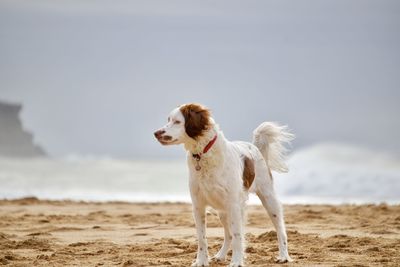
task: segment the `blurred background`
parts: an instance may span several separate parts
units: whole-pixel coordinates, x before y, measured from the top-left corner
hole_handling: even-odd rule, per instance
[[[162,147],[153,137],[152,132],[164,124],[170,110],[183,103],[200,102],[208,106],[228,139],[251,141],[253,129],[264,121],[275,121],[288,125],[296,137],[291,148],[289,174],[276,174],[276,187],[285,203],[333,203],[400,202],[400,2],[382,0],[322,1],[161,1],[62,1],[40,0],[34,1],[0,0],[0,198],[15,198],[29,196],[52,199],[152,201],[189,201],[185,153],[182,147]],[[250,203],[258,203],[252,197]]]

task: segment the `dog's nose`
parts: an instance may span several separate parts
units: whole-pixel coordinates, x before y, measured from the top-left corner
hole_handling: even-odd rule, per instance
[[[163,130],[159,130],[155,132],[154,131],[154,135],[158,140],[162,135],[163,134],[166,132]]]

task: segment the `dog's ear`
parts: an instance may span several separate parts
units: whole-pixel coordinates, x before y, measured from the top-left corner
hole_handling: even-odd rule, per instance
[[[187,104],[180,107],[180,110],[183,115],[185,119],[185,129],[188,136],[195,139],[203,134],[203,131],[208,129],[210,124],[210,120],[211,114],[209,110],[205,107],[201,105],[197,104]]]

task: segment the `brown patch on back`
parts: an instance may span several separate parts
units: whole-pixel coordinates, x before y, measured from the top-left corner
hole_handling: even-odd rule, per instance
[[[255,177],[255,173],[254,162],[252,159],[246,156],[244,158],[243,181],[243,184],[246,189],[249,189],[253,182]]]
[[[208,129],[210,122],[211,113],[207,108],[199,104],[191,103],[193,104],[187,104],[180,107],[180,110],[183,115],[185,119],[185,129],[188,136],[194,139],[202,135],[203,131]]]

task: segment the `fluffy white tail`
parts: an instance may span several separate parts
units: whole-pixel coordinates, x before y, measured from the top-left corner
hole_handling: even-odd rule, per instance
[[[288,172],[288,167],[285,162],[285,159],[287,150],[284,145],[286,143],[290,143],[290,141],[294,139],[294,135],[288,132],[288,126],[281,126],[275,123],[271,122],[264,122],[256,128],[253,132],[253,144],[258,147],[262,154],[266,162],[271,169],[278,172]]]

